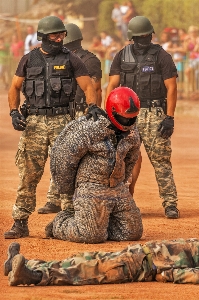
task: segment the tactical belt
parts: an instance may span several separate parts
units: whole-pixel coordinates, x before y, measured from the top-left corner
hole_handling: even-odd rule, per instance
[[[159,99],[155,100],[140,100],[140,107],[143,108],[159,107],[162,107],[163,105],[164,99]]]
[[[68,107],[50,107],[48,108],[28,108],[28,115],[40,115],[49,116],[64,115],[69,113],[69,111]]]

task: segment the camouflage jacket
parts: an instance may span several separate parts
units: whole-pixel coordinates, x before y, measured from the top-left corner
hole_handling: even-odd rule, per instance
[[[107,127],[111,124],[109,120],[102,116],[95,123],[92,119],[88,120],[84,116],[69,123],[57,138],[52,149],[50,165],[52,176],[56,183],[60,194],[72,195],[79,182],[92,182],[114,187],[118,185],[119,183],[127,181],[138,158],[140,146],[140,138],[136,127],[129,133],[123,133],[118,142],[114,131]]]

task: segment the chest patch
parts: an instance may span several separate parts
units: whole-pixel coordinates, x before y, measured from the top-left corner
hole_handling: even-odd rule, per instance
[[[52,68],[55,70],[65,70],[66,68],[66,66],[64,65],[56,65]]]
[[[150,73],[155,71],[154,68],[154,66],[146,66],[142,67],[142,72],[145,73]]]

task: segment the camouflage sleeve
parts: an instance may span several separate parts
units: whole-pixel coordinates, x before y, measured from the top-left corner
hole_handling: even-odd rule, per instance
[[[131,141],[132,146],[128,152],[125,158],[125,182],[127,182],[138,159],[140,150],[140,144],[141,146],[139,134],[136,127],[131,132],[129,136],[129,138]]]
[[[58,188],[58,192],[62,194],[73,195],[75,188],[75,180],[79,162],[83,156],[87,153],[89,146],[89,133],[87,136],[84,126],[84,122],[74,120],[68,124],[65,128],[57,138],[51,151],[50,164],[50,168],[52,176]]]

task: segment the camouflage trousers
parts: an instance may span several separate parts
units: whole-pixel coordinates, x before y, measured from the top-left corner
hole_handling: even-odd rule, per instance
[[[111,188],[105,185],[88,182],[84,183],[81,183],[75,191],[73,198],[74,211],[72,214],[69,209],[58,213],[53,221],[53,236],[58,239],[84,243],[98,243],[106,241],[107,239],[119,241],[126,240],[137,240],[141,238],[143,230],[141,214],[129,192],[128,186],[122,183],[115,188]]]
[[[164,113],[162,108],[151,108],[151,112],[149,109],[141,108],[140,112],[137,119],[137,127],[139,131],[140,136],[143,143],[148,156],[153,167],[154,167],[156,179],[159,189],[159,194],[163,201],[162,205],[165,207],[172,205],[177,206],[177,193],[172,171],[171,156],[171,139],[163,139],[160,135],[158,131],[158,127],[161,122],[165,117]]]
[[[143,246],[139,244],[131,245],[121,251],[113,252],[88,252],[80,253],[72,257],[59,261],[53,261],[31,260],[27,261],[27,267],[33,270],[42,271],[43,276],[41,282],[37,285],[78,285],[112,283],[137,282],[152,281],[156,279],[156,273],[162,273],[166,278],[168,282],[181,283],[188,283],[199,284],[199,240],[195,239],[185,240],[179,239],[172,241],[148,242]]]
[[[36,188],[43,174],[45,165],[52,146],[56,138],[64,128],[65,126],[71,119],[69,115],[60,115],[51,117],[38,115],[30,115],[27,119],[27,123],[26,128],[21,135],[16,156],[16,164],[19,170],[19,175],[20,181],[17,192],[17,196],[12,215],[14,219],[25,219],[35,210],[36,204]],[[53,181],[51,180],[47,197],[50,199],[54,199],[54,202],[60,201],[60,197]]]

